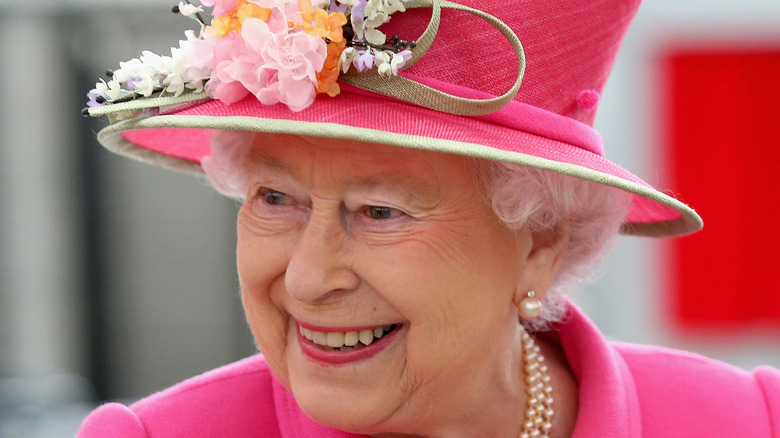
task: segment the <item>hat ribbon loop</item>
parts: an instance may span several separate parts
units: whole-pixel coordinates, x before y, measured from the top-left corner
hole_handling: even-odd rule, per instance
[[[498,111],[514,99],[518,92],[525,72],[526,62],[522,44],[511,28],[499,19],[483,11],[444,0],[413,0],[406,3],[406,8],[432,7],[432,17],[426,29],[417,42],[412,59],[406,63],[404,70],[421,58],[431,45],[437,33],[441,19],[441,9],[445,8],[468,12],[486,21],[499,31],[510,43],[518,60],[518,73],[513,86],[503,95],[488,99],[470,99],[447,93],[399,75],[389,77],[361,74],[344,74],[338,80],[360,89],[376,93],[440,112],[463,116],[473,116],[489,114]]]

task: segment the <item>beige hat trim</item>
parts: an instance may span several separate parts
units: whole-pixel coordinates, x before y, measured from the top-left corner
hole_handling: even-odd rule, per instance
[[[702,228],[703,222],[695,211],[681,202],[657,190],[614,176],[568,163],[563,163],[526,154],[499,150],[483,145],[428,137],[397,134],[390,135],[386,132],[364,128],[352,127],[347,131],[340,124],[268,119],[244,116],[219,117],[188,115],[162,115],[153,117],[129,119],[112,124],[99,132],[98,141],[110,150],[137,160],[170,169],[197,174],[204,173],[198,163],[165,155],[139,147],[124,138],[122,132],[140,129],[175,128],[214,129],[300,135],[341,139],[391,145],[395,146],[457,154],[465,156],[518,164],[551,171],[610,186],[644,197],[670,207],[681,213],[679,218],[671,221],[648,223],[625,223],[620,231],[625,234],[651,236],[671,236],[689,234]],[[89,113],[93,115],[108,115],[109,111],[93,111]],[[170,98],[166,98],[166,104],[171,104]]]

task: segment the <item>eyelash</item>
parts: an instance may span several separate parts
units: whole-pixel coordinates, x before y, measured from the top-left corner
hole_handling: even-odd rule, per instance
[[[296,207],[294,200],[290,196],[283,192],[266,187],[258,187],[251,196],[253,207],[257,214],[263,217],[275,216],[283,212],[291,213],[290,207]]]
[[[399,217],[405,213],[391,207],[381,206],[367,206],[363,208],[365,215],[372,219],[377,220],[390,220]],[[381,216],[383,217],[376,217]]]
[[[277,191],[272,189],[265,188],[261,189],[261,194],[264,198],[266,203],[269,205],[280,206],[285,204],[287,199],[287,195],[282,192]],[[278,201],[281,197],[282,203],[276,203],[271,200]]]
[[[378,221],[387,221],[398,218],[406,214],[398,209],[390,207],[370,205],[362,207],[361,213],[370,219]],[[287,205],[288,199],[288,195],[279,191],[265,187],[261,187],[258,191],[258,196],[264,204],[274,207],[281,207]]]

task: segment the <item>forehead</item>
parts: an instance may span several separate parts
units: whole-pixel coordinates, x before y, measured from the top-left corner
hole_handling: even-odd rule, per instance
[[[471,172],[466,158],[450,154],[354,141],[283,135],[276,136],[258,136],[249,152],[247,163],[249,173],[271,170],[287,173],[297,178],[305,178],[316,173],[325,173],[343,180],[358,179],[366,181],[395,180],[406,180],[435,185],[452,183],[454,179],[466,179],[473,181],[469,176]]]

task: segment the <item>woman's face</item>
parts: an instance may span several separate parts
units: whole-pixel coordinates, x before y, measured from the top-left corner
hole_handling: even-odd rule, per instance
[[[515,341],[519,324],[512,298],[532,287],[534,265],[531,234],[510,232],[496,219],[480,190],[473,166],[464,158],[448,154],[345,141],[280,136],[254,145],[248,163],[249,189],[238,219],[238,267],[245,310],[257,343],[277,377],[291,391],[304,411],[319,422],[348,431],[367,433],[401,429],[443,414],[439,408],[465,400],[490,381],[503,378],[501,366],[516,349],[506,343]]]

